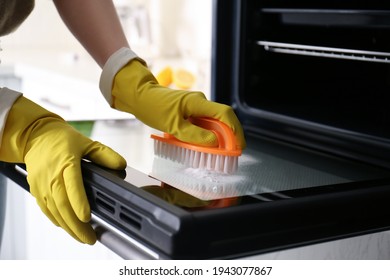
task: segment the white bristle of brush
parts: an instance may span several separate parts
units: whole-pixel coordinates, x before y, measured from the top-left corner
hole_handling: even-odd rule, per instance
[[[227,156],[208,153],[201,152],[192,150],[174,145],[163,142],[158,140],[154,140],[154,150],[155,156],[160,156],[158,157],[169,159],[189,167],[202,169],[209,170],[226,173],[230,174],[236,172],[238,168],[238,156]]]

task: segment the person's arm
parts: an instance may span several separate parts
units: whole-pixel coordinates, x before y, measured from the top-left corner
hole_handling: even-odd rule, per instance
[[[54,0],[55,5],[62,19],[72,33],[102,68],[111,55],[121,48],[130,46],[124,33],[112,0]]]
[[[243,149],[246,145],[242,127],[232,107],[207,100],[204,94],[200,92],[182,91],[159,86],[154,76],[147,67],[145,62],[136,55],[130,48],[124,33],[114,6],[112,0],[53,0],[63,20],[74,35],[95,60],[103,69],[100,81],[100,88],[104,96],[111,107],[132,114],[148,126],[173,135],[180,140],[201,145],[214,146],[218,144],[214,133],[192,124],[187,118],[192,117],[208,117],[222,121],[232,129],[237,139],[238,146]]]

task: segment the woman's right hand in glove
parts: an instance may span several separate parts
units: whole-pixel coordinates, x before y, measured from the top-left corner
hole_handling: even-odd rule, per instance
[[[5,125],[0,152],[0,160],[8,162],[25,163],[28,174],[27,179],[30,186],[30,192],[35,198],[41,209],[54,224],[61,227],[77,240],[83,243],[92,244],[96,243],[96,235],[92,227],[89,223],[91,216],[90,208],[83,184],[81,169],[81,159],[85,158],[97,164],[108,168],[121,170],[127,166],[124,158],[108,147],[98,142],[93,141],[77,131],[58,116],[48,111],[22,96],[16,100],[10,111]]]

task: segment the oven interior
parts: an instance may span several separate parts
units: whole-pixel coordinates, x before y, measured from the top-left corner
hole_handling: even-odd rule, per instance
[[[248,134],[261,134],[383,166],[389,167],[390,131],[390,23],[390,9],[386,9],[386,4],[377,1],[309,1],[230,1],[231,5],[217,4],[216,26],[224,24],[231,32],[215,29],[216,45],[214,49],[216,79],[212,88],[214,98],[223,102],[230,102],[235,108]],[[225,97],[226,92],[230,92],[230,98]],[[230,42],[231,48],[225,46]],[[230,81],[226,86],[221,84]]]

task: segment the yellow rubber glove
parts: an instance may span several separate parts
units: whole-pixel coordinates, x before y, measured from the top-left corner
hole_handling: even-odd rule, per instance
[[[209,146],[213,146],[217,145],[217,140],[215,135],[211,132],[191,124],[187,119],[190,117],[208,117],[220,120],[226,124],[232,129],[236,136],[238,145],[243,149],[246,145],[243,130],[239,121],[232,108],[229,106],[207,100],[204,93],[170,89],[159,85],[150,71],[138,59],[133,59],[120,70],[115,76],[112,86],[112,107],[133,114],[144,123],[149,126],[164,132],[170,133],[182,141]]]
[[[61,227],[77,240],[83,243],[92,244],[96,243],[96,234],[89,223],[91,216],[90,208],[83,185],[80,163],[82,158],[84,157],[100,165],[113,169],[125,169],[126,161],[118,154],[109,148],[82,135],[64,121],[63,119],[21,96],[16,101],[10,111],[5,125],[0,152],[0,160],[8,162],[22,163],[26,164],[28,174],[27,179],[30,186],[30,192],[35,198],[41,209],[54,224]]]

